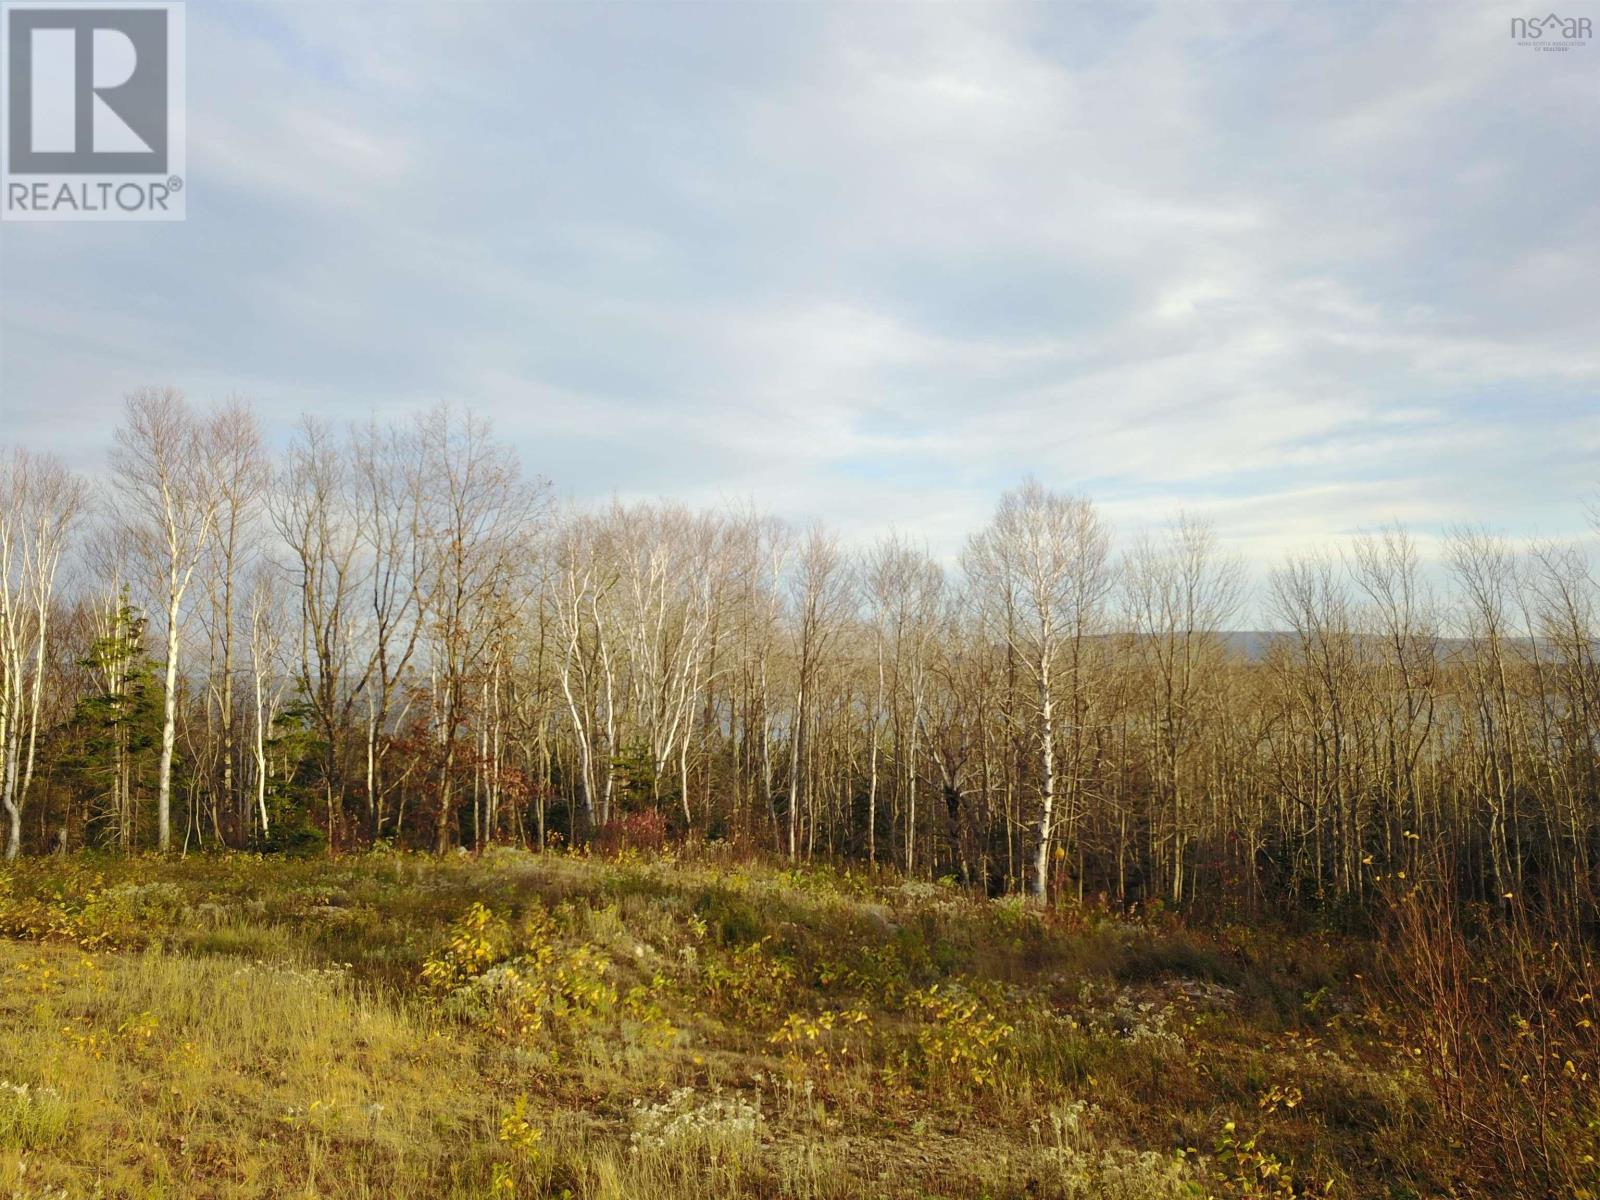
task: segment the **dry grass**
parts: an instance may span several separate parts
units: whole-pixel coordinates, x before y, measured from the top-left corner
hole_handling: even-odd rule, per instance
[[[140,1197],[1045,1197],[1150,1200],[1195,1196],[1438,1197],[1474,1188],[1426,1136],[1434,1108],[1406,1053],[1385,1049],[1343,988],[1359,946],[1245,929],[1203,934],[1081,910],[1042,913],[1014,903],[973,900],[941,886],[705,860],[608,860],[498,852],[476,861],[378,854],[333,862],[229,857],[178,862],[71,859],[27,863],[0,878],[0,1195]]]

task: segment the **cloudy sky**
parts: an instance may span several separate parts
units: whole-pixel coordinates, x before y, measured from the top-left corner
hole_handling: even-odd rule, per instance
[[[709,505],[749,501],[794,517],[819,514],[857,539],[894,526],[948,550],[1023,473],[1094,496],[1123,530],[1189,507],[1255,560],[1398,517],[1428,535],[1459,519],[1485,519],[1515,535],[1574,535],[1600,466],[1600,40],[1563,55],[1527,50],[1507,35],[1514,7],[1465,3],[857,4],[191,3],[188,7],[188,220],[181,224],[10,224],[0,228],[0,440],[56,450],[87,470],[99,468],[124,392],[146,383],[176,383],[194,398],[249,396],[280,440],[302,410],[355,420],[455,399],[487,412],[533,470],[573,497],[665,495]]]

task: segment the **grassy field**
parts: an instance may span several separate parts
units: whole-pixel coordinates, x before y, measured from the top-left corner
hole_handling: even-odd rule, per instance
[[[1361,944],[1233,926],[1199,933],[1172,921],[974,899],[936,884],[702,859],[603,859],[497,851],[477,860],[378,853],[335,861],[51,859],[23,863],[0,882],[0,1195],[19,1197],[915,1197],[1428,1197],[1459,1187],[1448,1143],[1433,1130],[1426,1083],[1352,989],[1365,960]]]

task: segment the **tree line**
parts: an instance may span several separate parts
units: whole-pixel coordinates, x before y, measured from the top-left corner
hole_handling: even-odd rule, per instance
[[[51,457],[16,448],[0,458],[0,786],[8,855],[59,848],[349,850],[384,842],[435,849],[713,838],[799,860],[848,859],[1004,891],[1257,910],[1362,907],[1387,880],[1445,866],[1467,895],[1492,906],[1525,894],[1578,919],[1590,916],[1600,860],[1600,692],[1594,568],[1585,545],[1518,544],[1478,526],[1450,530],[1440,572],[1429,571],[1405,529],[1386,527],[1278,565],[1254,588],[1207,523],[1185,515],[1119,549],[1091,500],[1029,481],[1008,492],[950,566],[898,535],[853,552],[820,523],[797,527],[754,511],[697,511],[669,502],[562,507],[479,416],[442,408],[402,422],[341,427],[308,417],[275,455],[245,403],[197,409],[171,388],[130,395],[102,483],[93,489]],[[1256,611],[1273,633],[1229,633]]]

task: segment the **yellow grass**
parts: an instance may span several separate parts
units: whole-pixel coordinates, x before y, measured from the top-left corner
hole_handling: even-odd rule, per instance
[[[0,889],[0,1143],[0,1197],[214,1197],[950,1197],[1421,1196],[1443,1193],[1449,1166],[1416,1135],[1427,1110],[1416,1081],[1359,1036],[1357,1015],[1327,997],[1344,967],[1341,947],[1303,942],[1295,975],[1260,931],[1204,936],[1087,912],[1048,913],[964,896],[947,887],[719,862],[609,861],[501,852],[475,862],[380,854],[331,863],[234,857],[188,861],[50,860],[8,871]]]

